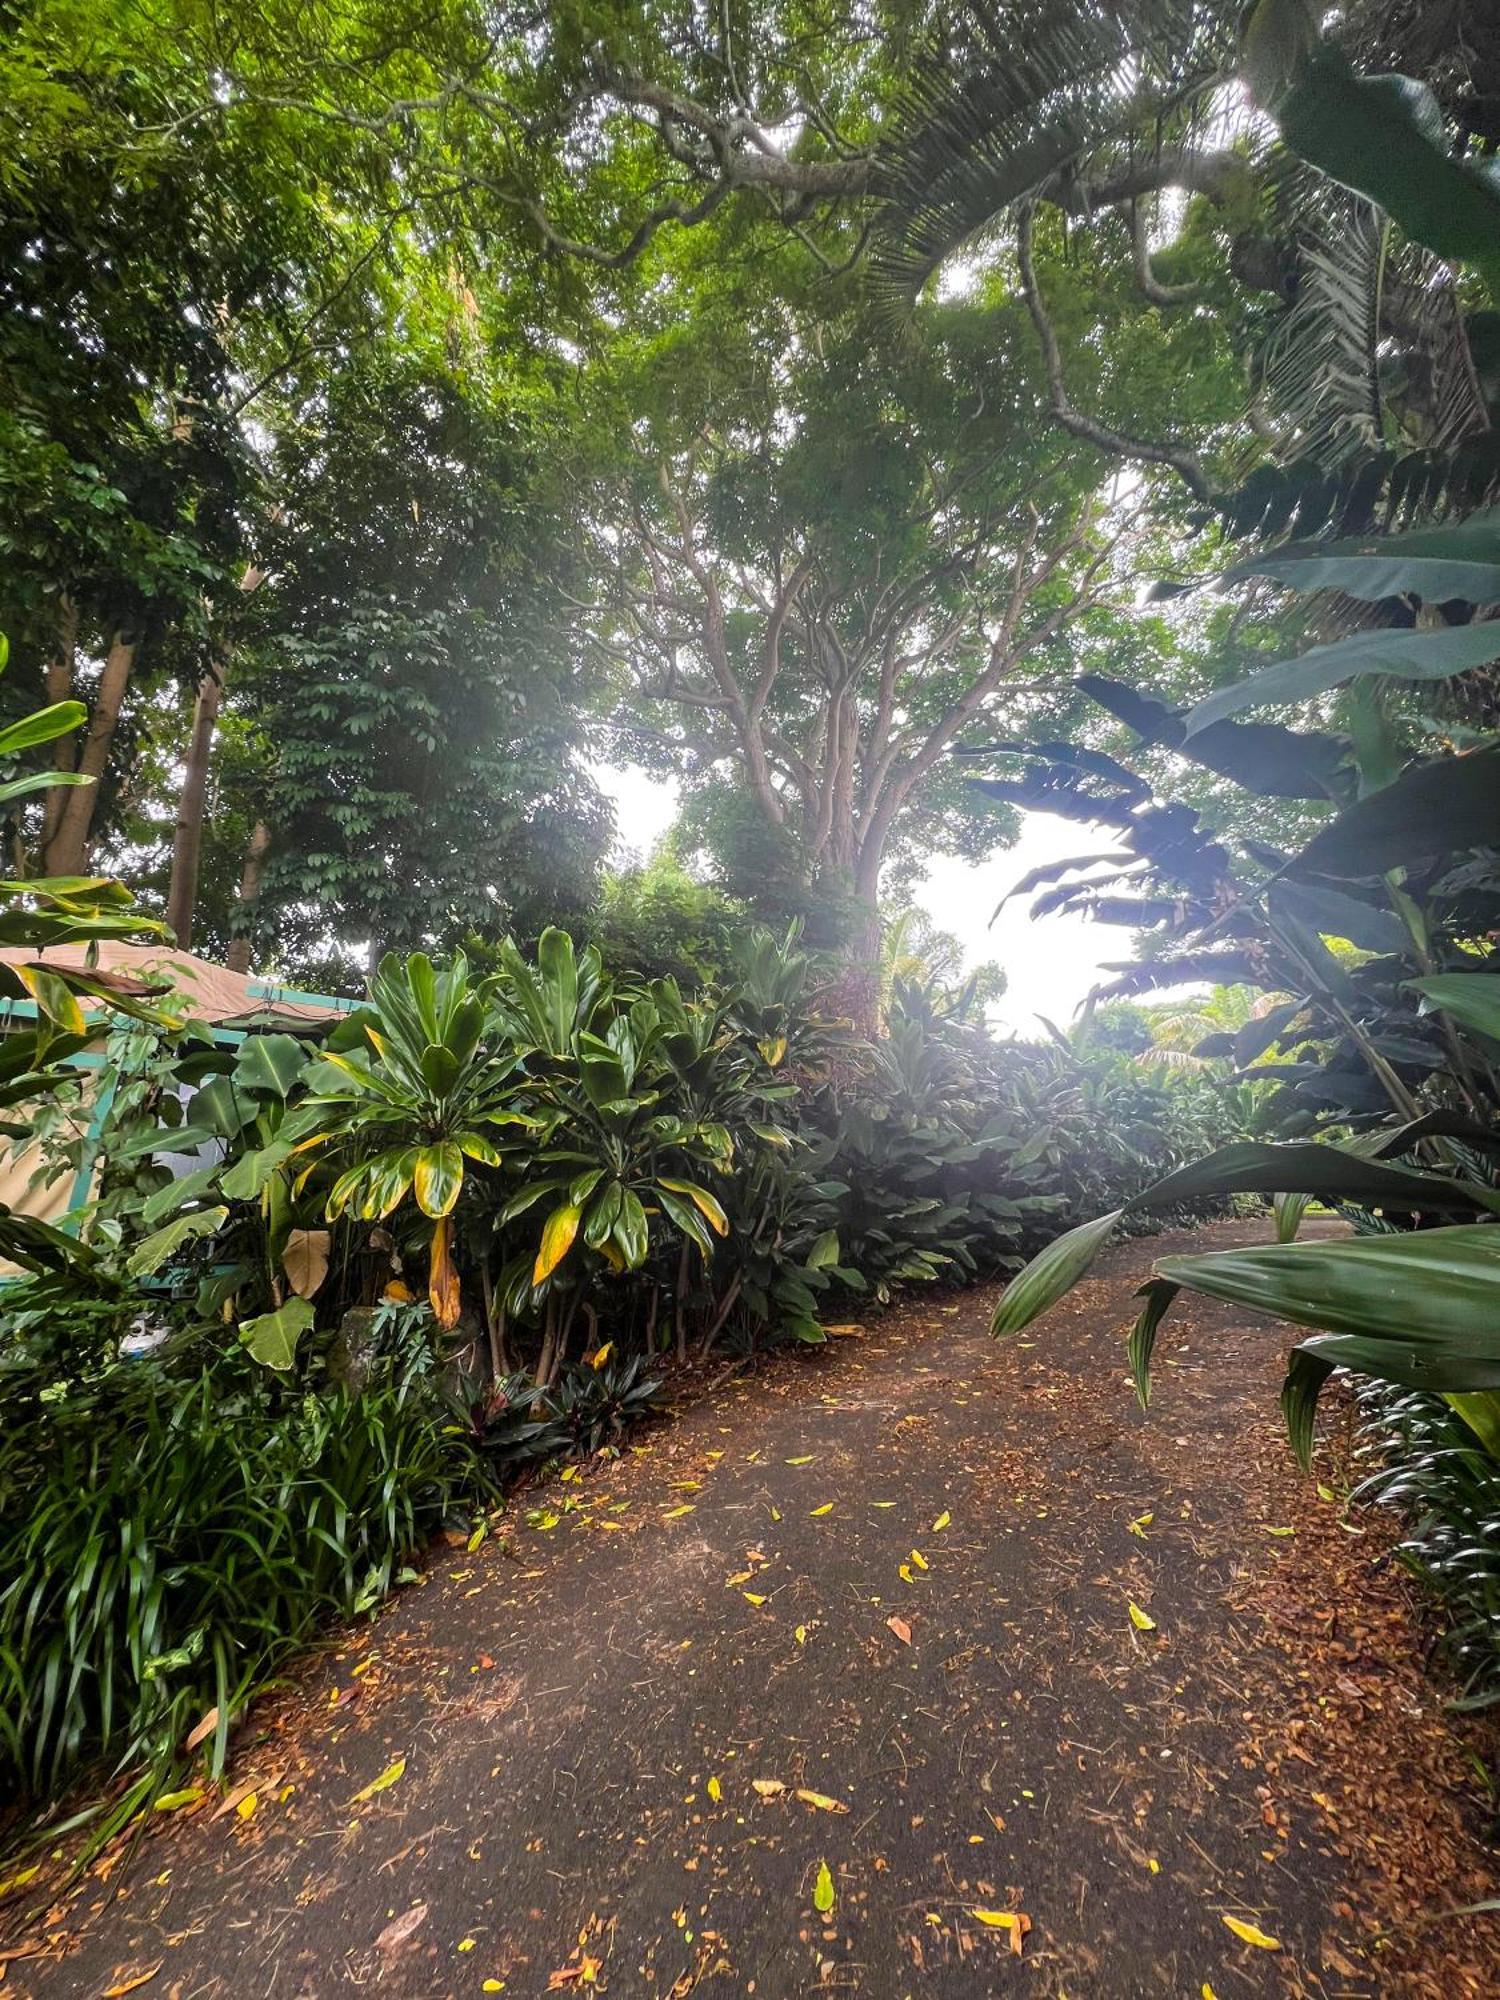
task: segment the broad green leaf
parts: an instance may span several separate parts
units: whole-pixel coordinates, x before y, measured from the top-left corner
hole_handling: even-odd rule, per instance
[[[57,703],[35,712],[0,730],[0,757],[6,757],[28,748],[52,741],[75,730],[87,721],[88,711],[82,703],[70,700]]]
[[[47,1016],[70,1034],[81,1035],[87,1032],[87,1024],[77,997],[68,984],[58,973],[44,966],[21,963],[11,964],[7,969],[32,997],[40,1013]]]
[[[417,1148],[413,1170],[413,1191],[419,1209],[427,1216],[437,1219],[450,1213],[458,1198],[464,1179],[463,1155],[458,1145],[450,1140]]]
[[[218,1169],[215,1165],[194,1171],[170,1181],[150,1196],[142,1205],[141,1218],[148,1230],[156,1229],[167,1217],[208,1193],[216,1181]],[[164,1135],[162,1145],[170,1141]]]
[[[1055,1239],[1006,1285],[989,1328],[993,1336],[1003,1338],[1017,1333],[1051,1307],[1082,1278],[1111,1235],[1124,1210],[1119,1208],[1078,1226]]]
[[[217,1230],[227,1217],[228,1208],[217,1206],[210,1209],[177,1216],[163,1228],[146,1237],[134,1250],[126,1263],[129,1274],[136,1277],[150,1276],[157,1272],[184,1243]]]
[[[1290,1444],[1301,1468],[1309,1472],[1312,1464],[1316,1407],[1323,1386],[1332,1371],[1333,1364],[1314,1353],[1304,1344],[1292,1349],[1280,1396],[1280,1404]]]
[[[1500,1343],[1494,1332],[1500,1310],[1500,1226],[1473,1224],[1400,1234],[1301,1242],[1161,1258],[1155,1272],[1174,1283],[1317,1330],[1303,1348],[1320,1359],[1410,1387],[1445,1392],[1500,1388]]]
[[[263,1365],[275,1371],[284,1372],[292,1367],[300,1338],[314,1324],[315,1310],[309,1298],[293,1297],[278,1308],[240,1323],[239,1338],[252,1357]]]
[[[1273,1201],[1273,1210],[1276,1242],[1289,1243],[1296,1240],[1303,1219],[1312,1197],[1304,1193],[1293,1192],[1276,1194]]]
[[[1458,598],[1479,606],[1500,602],[1500,506],[1474,514],[1459,522],[1392,535],[1289,542],[1249,557],[1226,572],[1225,582],[1238,582],[1252,576],[1267,576],[1301,591],[1334,590],[1367,602],[1410,593],[1432,603]]]
[[[1267,1194],[1295,1193],[1408,1212],[1484,1209],[1500,1213],[1500,1192],[1476,1185],[1389,1164],[1334,1145],[1309,1142],[1273,1143],[1247,1141],[1233,1143],[1164,1177],[1127,1203],[1128,1208],[1169,1205],[1197,1197],[1243,1192]]]
[[[727,1236],[729,1228],[728,1219],[721,1205],[713,1194],[697,1185],[663,1178],[658,1185],[671,1190],[689,1199],[703,1216],[715,1233],[721,1236]]]
[[[1376,674],[1413,682],[1438,681],[1486,665],[1500,655],[1500,622],[1479,622],[1437,630],[1375,630],[1363,632],[1260,670],[1202,700],[1186,716],[1188,737],[1247,708],[1304,701],[1359,675]]]
[[[832,1268],[838,1266],[840,1253],[838,1230],[832,1229],[822,1233],[812,1246],[806,1259],[807,1268],[812,1269]]]
[[[248,1151],[224,1174],[220,1184],[222,1192],[232,1200],[253,1200],[258,1198],[271,1176],[283,1166],[291,1156],[292,1148],[289,1142],[278,1140],[263,1148]]]
[[[1349,806],[1317,834],[1287,866],[1289,876],[1324,875],[1347,879],[1366,879],[1474,847],[1500,845],[1500,740],[1492,740],[1481,748],[1456,757],[1444,757],[1413,766],[1392,783]]]
[[[1150,1362],[1160,1324],[1178,1293],[1180,1287],[1164,1279],[1156,1278],[1141,1286],[1136,1295],[1146,1300],[1129,1337],[1127,1352],[1137,1397],[1143,1409],[1150,1405]]]
[[[235,1081],[244,1089],[285,1099],[309,1065],[309,1056],[306,1047],[294,1037],[283,1034],[250,1035],[240,1047],[235,1064]]]
[[[1490,160],[1455,157],[1450,150],[1445,117],[1436,97],[1424,82],[1401,75],[1360,76],[1340,53],[1330,50],[1320,55],[1315,70],[1279,108],[1282,137],[1293,150],[1388,213],[1410,238],[1457,264],[1467,264],[1483,276],[1494,299],[1500,300],[1500,191]]]
[[[612,1239],[629,1269],[636,1269],[644,1262],[649,1248],[649,1233],[647,1219],[643,1205],[633,1191],[626,1189],[621,1192],[620,1212],[611,1233]]]
[[[1449,1015],[1464,1027],[1494,1039],[1500,1039],[1500,973],[1464,972],[1435,975],[1407,983],[1422,996],[1419,1013],[1438,1011]]]
[[[581,1212],[576,1204],[564,1203],[557,1207],[547,1218],[532,1272],[532,1284],[537,1287],[549,1278],[567,1254],[578,1232]]]

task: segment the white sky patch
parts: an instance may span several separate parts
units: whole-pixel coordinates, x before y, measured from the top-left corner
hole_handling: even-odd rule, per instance
[[[990,1013],[996,1029],[1031,1039],[1045,1034],[1037,1017],[1043,1014],[1065,1029],[1093,986],[1110,976],[1102,969],[1107,961],[1127,961],[1133,956],[1133,933],[1075,915],[1059,914],[1031,920],[1029,897],[1008,903],[990,928],[992,910],[1020,878],[1039,865],[1080,855],[1115,851],[1115,842],[1107,832],[1041,813],[1025,813],[1018,843],[979,864],[936,856],[914,888],[914,899],[939,927],[959,938],[966,970],[997,960],[1008,973],[1008,990]],[[598,765],[593,775],[617,808],[616,860],[644,861],[672,823],[677,809],[676,783],[633,766],[618,768]]]

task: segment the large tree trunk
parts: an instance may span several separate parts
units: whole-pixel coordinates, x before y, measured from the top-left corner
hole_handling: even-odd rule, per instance
[[[64,592],[59,599],[58,646],[45,669],[48,706],[72,699],[74,693],[79,617],[77,606],[69,594]],[[44,793],[40,846],[44,856],[58,829],[70,788],[58,786]],[[69,734],[56,739],[53,746],[54,770],[70,774],[76,769],[77,751],[74,735]]]
[[[190,948],[198,888],[207,787],[215,728],[222,697],[225,662],[223,654],[200,682],[195,703],[180,803],[175,829],[165,922],[180,948]]]
[[[237,902],[240,922],[247,924],[257,900],[270,841],[270,831],[266,823],[258,821],[254,826],[247,848]],[[227,963],[230,970],[240,974],[247,974],[251,966],[251,943],[247,929],[232,937],[228,948]]]
[[[66,788],[56,827],[43,854],[43,873],[54,876],[74,876],[86,873],[99,781],[107,770],[112,743],[140,641],[117,628],[108,651],[76,769],[93,783]]]

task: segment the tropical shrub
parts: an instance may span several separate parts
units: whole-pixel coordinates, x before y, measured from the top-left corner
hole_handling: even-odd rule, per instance
[[[1262,671],[1206,700],[1185,717],[1106,683],[1109,706],[1144,734],[1254,786],[1312,795],[1311,774],[1343,806],[1290,856],[1250,841],[1238,862],[1184,807],[1143,807],[1144,786],[1116,761],[1065,750],[1019,784],[1055,787],[1071,811],[1103,779],[1135,853],[1128,899],[1095,883],[1049,891],[1049,899],[1159,923],[1162,945],[1120,984],[1136,990],[1220,971],[1288,997],[1227,1040],[1242,1065],[1278,1045],[1294,1059],[1277,1067],[1285,1120],[1320,1143],[1230,1146],[1132,1197],[1125,1211],[1194,1193],[1256,1192],[1284,1197],[1281,1236],[1290,1239],[1307,1198],[1376,1215],[1382,1222],[1349,1238],[1159,1260],[1131,1346],[1139,1392],[1146,1397],[1151,1346],[1163,1314],[1183,1287],[1267,1311],[1314,1331],[1295,1348],[1282,1402],[1299,1456],[1309,1457],[1317,1393],[1336,1364],[1448,1398],[1487,1450],[1500,1457],[1500,1344],[1493,1333],[1500,1299],[1500,1182],[1494,1160],[1500,1099],[1500,975],[1493,968],[1500,907],[1500,738],[1486,738],[1465,753],[1406,758],[1377,686],[1451,678],[1500,652],[1500,624],[1470,620],[1368,632]],[[1338,588],[1354,600],[1427,597],[1446,614],[1500,603],[1500,511],[1457,524],[1353,542],[1286,545],[1239,566],[1308,588]],[[1051,1243],[1009,1289],[995,1317],[997,1334],[1024,1327],[1082,1276],[1123,1211],[1117,1209]],[[1236,710],[1320,693],[1353,679],[1348,737],[1229,721]]]
[[[426,1380],[392,1372],[357,1395],[338,1387],[317,1394],[283,1390],[270,1372],[200,1340],[171,1368],[144,1361],[114,1367],[91,1381],[56,1384],[28,1422],[8,1422],[0,1450],[0,1761],[11,1786],[42,1797],[103,1757],[118,1771],[144,1770],[119,1802],[126,1816],[164,1782],[191,1733],[212,1716],[205,1740],[210,1772],[222,1768],[230,1724],[281,1658],[325,1619],[370,1610],[451,1509],[490,1491],[486,1473]]]
[[[1395,1556],[1437,1599],[1446,1617],[1440,1642],[1446,1663],[1460,1686],[1459,1705],[1485,1707],[1500,1699],[1500,1462],[1442,1397],[1370,1385],[1360,1397],[1361,1430],[1358,1454],[1371,1469],[1351,1497],[1392,1508],[1404,1517],[1405,1525]]]

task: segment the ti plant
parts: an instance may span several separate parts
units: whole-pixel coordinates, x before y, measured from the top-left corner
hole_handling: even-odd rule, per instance
[[[327,1195],[325,1213],[331,1222],[347,1214],[369,1222],[387,1217],[409,1196],[432,1225],[429,1248],[429,1298],[439,1326],[455,1326],[461,1310],[460,1282],[452,1245],[453,1213],[464,1185],[467,1162],[496,1167],[501,1157],[496,1135],[503,1127],[535,1128],[535,1121],[515,1106],[517,1057],[493,1046],[495,979],[475,980],[462,952],[437,967],[421,952],[403,960],[388,954],[369,985],[369,1002],[332,1033],[322,1060],[310,1073],[308,1094],[283,1132],[297,1155],[343,1166]]]

